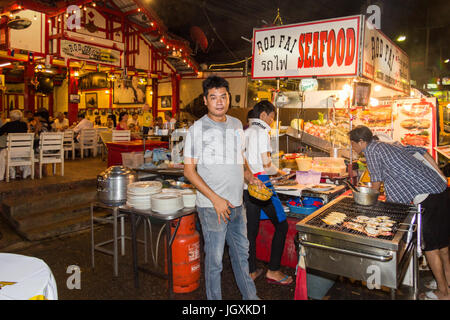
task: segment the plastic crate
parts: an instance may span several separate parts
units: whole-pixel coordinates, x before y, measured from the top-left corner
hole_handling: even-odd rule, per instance
[[[302,185],[313,184],[319,184],[320,182],[321,176],[321,172],[317,172],[313,170],[308,170],[310,171],[296,171],[296,180],[298,184],[304,184]]]
[[[308,215],[319,209],[319,207],[310,205],[306,205],[302,207],[293,206],[289,204],[286,205],[290,208],[290,212],[298,214]]]
[[[129,168],[133,169],[141,167],[144,163],[144,156],[143,152],[130,152],[128,153],[123,153],[121,154],[122,158],[122,165]]]

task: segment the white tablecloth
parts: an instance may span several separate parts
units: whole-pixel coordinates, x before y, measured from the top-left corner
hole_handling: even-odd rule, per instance
[[[58,299],[56,282],[50,269],[46,263],[42,260],[37,258],[21,255],[5,253],[0,253],[0,300],[56,300]]]

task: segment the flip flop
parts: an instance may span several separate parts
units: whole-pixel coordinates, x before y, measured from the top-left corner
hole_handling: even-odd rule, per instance
[[[431,290],[430,291],[426,291],[424,297],[425,300],[439,300],[439,299],[435,293]]]
[[[263,273],[263,269],[262,268],[258,268],[255,272],[255,278],[252,280],[254,281]],[[250,276],[251,278],[251,273]]]
[[[436,280],[434,279],[424,284],[424,285],[427,289],[436,290],[438,289],[437,286]],[[450,286],[449,287],[450,289]]]
[[[286,275],[283,279],[279,280],[277,280],[271,279],[266,277],[266,279],[267,283],[272,284],[283,285],[289,285],[294,281],[288,282],[290,283],[284,282],[288,280],[290,276]]]

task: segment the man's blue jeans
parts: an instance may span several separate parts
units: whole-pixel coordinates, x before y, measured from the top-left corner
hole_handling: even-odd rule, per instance
[[[246,221],[246,216],[243,210],[243,205],[235,208],[230,208],[231,213],[229,221],[218,223],[218,217],[214,208],[202,207],[197,207],[198,213],[200,219],[205,245],[205,276],[207,300],[222,300],[221,281],[222,264],[225,242],[226,241],[229,247],[229,253],[236,281],[244,300],[257,300],[256,289],[255,285],[249,274],[248,257],[249,253],[249,243],[247,238]]]

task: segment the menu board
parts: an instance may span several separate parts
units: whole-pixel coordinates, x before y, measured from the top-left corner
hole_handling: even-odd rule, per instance
[[[413,99],[397,100],[394,104],[395,121],[394,122],[394,140],[400,142],[405,145],[411,145],[426,148],[431,155],[435,158],[437,153],[434,149],[437,143],[436,128],[436,98],[419,99]]]

